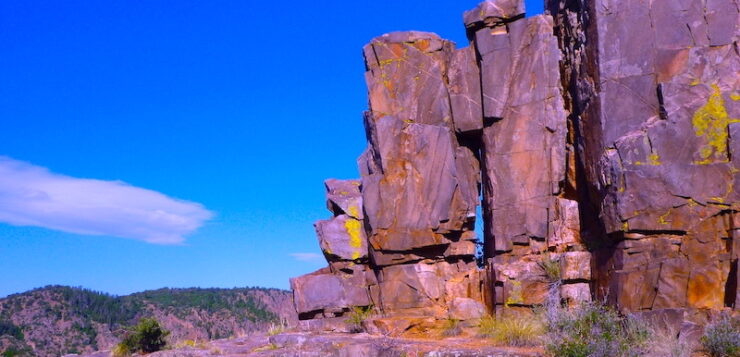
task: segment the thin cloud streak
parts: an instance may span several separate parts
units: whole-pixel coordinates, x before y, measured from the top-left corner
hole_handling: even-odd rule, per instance
[[[317,262],[323,259],[323,255],[322,255],[315,253],[291,253],[290,256],[299,261],[306,262]]]
[[[111,236],[134,239],[156,244],[179,244],[184,242],[184,236],[201,227],[214,214],[198,203],[174,199],[156,191],[135,187],[120,181],[109,181],[75,178],[50,172],[48,169],[0,155],[0,222],[21,226],[36,226],[78,234]]]

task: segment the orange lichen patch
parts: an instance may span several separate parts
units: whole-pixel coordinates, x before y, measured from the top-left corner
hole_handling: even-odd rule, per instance
[[[389,47],[390,50],[396,58],[404,58],[406,54],[407,49],[403,44],[397,43],[391,43]]]
[[[413,41],[413,46],[420,50],[421,51],[426,51],[430,46],[430,41],[427,39],[422,39],[414,42]]]
[[[692,119],[693,124],[696,136],[705,138],[707,143],[699,149],[699,155],[701,159],[693,163],[704,165],[717,162],[724,163],[728,162],[727,144],[728,134],[728,127],[730,123],[740,122],[740,119],[730,118],[725,107],[725,102],[718,85],[714,84],[712,86],[713,90],[706,104],[697,110]]]
[[[407,49],[401,44],[396,43],[392,43],[388,45],[382,44],[378,45],[383,46],[389,50],[391,55],[390,58],[383,59],[378,61],[380,68],[383,68],[395,62],[400,67],[400,63],[406,60]]]
[[[661,50],[656,53],[655,62],[656,60],[656,66],[657,81],[660,83],[664,83],[670,81],[675,76],[683,71],[689,58],[689,49],[680,49],[678,50],[672,49],[670,50]],[[700,79],[696,79],[689,84],[693,86],[700,83]]]
[[[688,282],[687,301],[690,307],[702,309],[720,309],[723,307],[724,283],[721,270],[717,267],[706,267],[703,271],[693,272]]]
[[[393,82],[387,79],[385,79],[384,81],[383,79],[383,84],[386,89],[390,92],[392,92],[394,91],[394,87]],[[392,95],[394,94],[392,93],[391,93]]]

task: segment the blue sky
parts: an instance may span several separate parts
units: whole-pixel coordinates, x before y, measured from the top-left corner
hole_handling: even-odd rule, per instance
[[[374,36],[397,30],[430,30],[463,46],[467,45],[460,15],[478,1],[323,1],[301,2],[229,1],[10,1],[0,2],[0,206],[0,255],[0,296],[50,284],[66,284],[118,294],[163,287],[216,287],[259,286],[288,288],[288,278],[323,267],[312,224],[331,215],[324,207],[324,178],[357,178],[356,158],[366,146],[361,115],[367,104],[361,47]],[[541,2],[527,2],[528,15],[542,12]]]

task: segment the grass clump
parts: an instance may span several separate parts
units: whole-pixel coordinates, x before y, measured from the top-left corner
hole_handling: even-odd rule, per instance
[[[449,318],[442,323],[441,330],[441,335],[444,337],[451,337],[458,336],[462,334],[462,330],[460,320]]]
[[[711,357],[740,357],[740,321],[734,319],[727,315],[722,315],[720,318],[706,326],[705,332],[700,341],[705,352]]]
[[[478,327],[478,334],[483,337],[492,339],[496,345],[515,346],[531,346],[538,345],[546,331],[541,319],[535,316],[527,316],[523,317],[513,316],[509,314],[504,314],[500,317],[496,318],[489,316],[482,318]]]
[[[350,332],[357,333],[365,331],[362,323],[369,318],[372,314],[373,306],[353,306],[348,315],[348,319],[344,321],[350,326]]]
[[[541,261],[537,263],[540,268],[543,272],[544,277],[551,283],[559,282],[561,279],[561,272],[560,261],[556,259],[552,259],[549,255],[546,255]]]
[[[137,352],[149,353],[158,351],[164,348],[167,343],[165,339],[170,333],[170,332],[161,327],[158,321],[152,318],[142,318],[137,325],[129,329],[120,343],[116,345],[112,352],[114,356],[118,357],[127,356]]]
[[[609,307],[594,303],[587,303],[572,309],[559,308],[555,314],[548,312],[548,341],[545,348],[552,355],[558,357],[620,357],[643,356],[648,352],[648,342],[652,333],[642,321],[628,316],[623,317]]]
[[[286,331],[286,325],[285,323],[281,321],[280,323],[271,323],[268,328],[267,332],[268,336],[272,336],[280,334]]]

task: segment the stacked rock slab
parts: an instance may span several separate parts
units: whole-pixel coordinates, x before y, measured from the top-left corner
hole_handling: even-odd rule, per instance
[[[291,287],[294,292],[294,302],[300,319],[329,319],[343,316],[353,307],[373,305],[369,290],[376,285],[375,275],[367,266],[367,240],[363,224],[364,214],[359,180],[338,180],[330,179],[325,182],[327,193],[327,207],[333,214],[333,218],[316,222],[315,226],[320,246],[330,266],[307,275],[291,279]]]
[[[401,315],[446,317],[455,298],[482,301],[480,281],[474,257],[476,249],[473,229],[479,193],[479,165],[476,153],[457,138],[452,109],[464,111],[465,125],[474,125],[475,106],[467,92],[474,84],[475,66],[470,53],[455,51],[454,44],[430,33],[416,32],[397,32],[377,37],[364,47],[370,110],[364,115],[369,147],[359,160],[369,245],[370,261],[378,276],[378,306],[383,312]],[[448,80],[451,71],[458,85],[449,85]],[[450,87],[456,98],[453,109]]]
[[[461,49],[434,34],[423,32],[396,32],[377,37],[363,48],[370,106],[364,117],[368,147],[358,160],[361,180],[326,180],[327,206],[334,216],[315,225],[329,267],[291,280],[298,317],[307,322],[341,320],[355,307],[373,307],[378,317],[374,326],[386,332],[409,329],[409,321],[423,319],[473,319],[508,308],[530,308],[554,297],[570,304],[604,298],[623,311],[711,311],[740,306],[737,263],[740,252],[740,193],[736,190],[739,174],[740,103],[737,0],[546,0],[549,14],[525,18],[522,0],[488,0],[462,16],[471,46]],[[476,254],[476,208],[483,204],[483,255]]]

